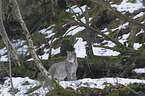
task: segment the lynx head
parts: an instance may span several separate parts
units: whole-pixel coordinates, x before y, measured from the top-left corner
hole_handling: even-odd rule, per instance
[[[76,54],[73,50],[72,52],[68,51],[67,52],[67,60],[70,62],[74,62],[76,58]]]

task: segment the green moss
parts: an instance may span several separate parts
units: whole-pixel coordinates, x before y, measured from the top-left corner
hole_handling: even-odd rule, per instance
[[[45,80],[45,84],[44,84],[43,88],[51,86],[53,89],[54,90],[49,90],[49,92],[45,95],[48,96],[59,96],[57,95],[62,96],[76,96],[76,94],[71,92],[66,89],[65,89],[55,81],[56,80],[52,77],[51,81],[50,79],[48,80],[49,79]]]
[[[28,90],[25,94],[29,94],[36,90],[37,90],[43,86],[41,85],[37,86],[35,86],[35,87]]]
[[[34,78],[34,72],[36,71],[28,70],[27,70],[25,74],[27,75],[25,76],[28,76],[30,78]]]
[[[31,84],[27,81],[26,81],[21,85],[29,85]]]
[[[89,86],[89,84],[90,83],[86,82],[83,84]]]
[[[126,2],[135,3],[136,3],[136,0],[129,0]]]
[[[79,95],[80,96],[106,96],[104,95],[100,95],[101,91],[101,89],[95,88],[83,87],[81,87],[76,90],[80,92]]]
[[[77,95],[65,89],[61,86],[53,79],[54,84],[55,82],[56,87],[63,95],[64,96],[75,96]]]
[[[16,89],[14,89],[14,93],[16,94],[21,90]],[[11,89],[7,92],[12,92],[12,89]]]
[[[41,46],[42,44],[47,44],[48,40],[45,38],[47,35],[46,34],[39,33],[38,31],[35,32],[35,34],[32,35],[32,39],[33,39],[34,45],[37,46],[39,48],[39,46]],[[49,34],[48,35],[49,35]]]
[[[141,91],[145,92],[145,84],[143,83],[135,83],[128,85],[128,86],[136,91],[136,92]]]
[[[129,94],[134,94],[135,96],[136,92],[136,91],[132,89],[128,86],[126,86],[120,90],[121,92],[120,91],[121,96],[126,96],[124,95],[131,96]],[[132,95],[132,96],[133,96],[134,95]]]
[[[119,94],[119,90],[117,90],[110,95],[108,96],[121,96]]]
[[[112,3],[119,4],[124,0],[110,0],[114,2]]]
[[[110,95],[108,96],[136,96],[136,91],[132,89],[128,86],[125,86],[125,87],[119,90],[118,89],[115,91]]]

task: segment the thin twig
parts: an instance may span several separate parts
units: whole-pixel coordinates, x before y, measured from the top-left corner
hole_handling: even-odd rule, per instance
[[[36,28],[38,24],[48,16],[48,13],[47,15],[43,17],[43,18],[39,20],[31,30],[30,33]]]

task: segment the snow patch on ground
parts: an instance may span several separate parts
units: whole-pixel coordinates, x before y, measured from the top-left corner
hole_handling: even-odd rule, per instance
[[[133,70],[131,70],[137,73],[145,73],[145,68],[137,68]]]
[[[121,53],[119,52],[108,49],[97,47],[93,47],[93,51],[94,55],[101,56],[117,56]]]
[[[120,3],[122,4],[116,5],[118,4],[111,4],[111,7],[113,7],[117,8],[118,11],[123,12],[128,12],[132,13],[136,10],[141,9],[139,8],[144,8],[143,3],[142,5],[142,0],[136,0],[136,3],[132,3],[128,2],[130,0],[124,0]]]
[[[68,35],[72,35],[72,36],[81,31],[85,29],[85,27],[73,26],[69,28],[66,32],[63,37]]]
[[[129,37],[130,33],[127,34],[124,34],[123,36],[120,36],[118,39],[120,39],[119,41],[120,43],[124,44],[124,42],[126,42],[128,37]],[[121,37],[122,37],[122,38]],[[121,39],[120,38],[121,38]]]
[[[122,29],[126,29],[126,26],[130,25],[129,24],[129,22],[124,23],[126,24],[121,25],[118,27],[114,29],[111,30],[114,31]]]
[[[145,12],[140,12],[140,13],[133,17],[133,19],[135,19],[144,15]]]
[[[56,25],[54,24],[52,24],[52,25],[45,29],[40,30],[39,32],[43,34],[47,34],[48,35],[44,38],[49,38],[53,36],[54,35],[56,34],[54,33],[53,32],[54,29],[52,28]]]
[[[29,96],[23,93],[25,93],[30,89],[36,87],[34,86],[39,86],[40,84],[40,82],[36,80],[29,79],[28,77],[23,78],[21,77],[15,77],[17,78],[13,77],[12,80],[13,80],[13,84],[14,88],[20,90],[15,96]],[[11,96],[13,95],[9,92],[8,91],[10,90],[11,86],[10,80],[8,77],[7,81],[6,79],[3,85],[0,85],[0,93],[1,91],[0,96]],[[49,91],[45,89],[41,90],[39,90],[37,91],[39,95],[40,96],[45,96],[45,94]],[[24,85],[25,82],[26,84],[26,82],[30,84],[28,85]]]
[[[85,47],[87,43],[85,40],[84,42],[82,38],[76,38],[76,40],[78,40],[74,46],[77,57],[84,58],[86,55],[86,48]]]
[[[135,50],[138,50],[142,45],[143,44],[136,43],[135,42],[133,46]]]
[[[49,56],[49,47],[48,49],[44,48],[44,52],[46,52],[42,55],[40,56],[39,54],[38,57],[42,60],[48,60]],[[57,54],[60,53],[60,47],[55,49],[53,47],[51,53],[52,57]],[[32,58],[31,58],[26,61],[32,61],[34,59]]]
[[[84,11],[85,13],[85,7],[86,9],[87,5],[85,5],[79,8],[77,5],[75,5],[71,7],[72,10],[69,9],[66,10],[66,12],[69,12],[74,13],[71,11],[73,10],[75,14],[76,13],[78,13],[80,16]]]
[[[86,87],[95,88],[104,89],[106,85],[107,86],[111,84],[113,85],[120,84],[127,85],[131,83],[144,83],[145,85],[145,80],[135,79],[122,78],[116,77],[118,78],[113,78],[109,77],[111,78],[105,78],[95,79],[87,78],[81,79],[74,81],[59,81],[59,83],[62,87],[66,88],[67,87],[71,87],[76,90],[77,88],[82,87]],[[28,90],[34,88],[35,86],[39,86],[40,84],[43,85],[43,82],[38,82],[40,81],[30,79],[27,77],[24,78],[20,77],[13,78],[15,77],[12,78],[13,82],[14,88],[20,90],[15,96],[29,96],[30,94],[29,95],[25,94]],[[6,79],[3,85],[0,85],[0,96],[12,96],[9,91],[11,87],[10,79],[8,77],[7,80]],[[43,87],[39,88],[39,89],[34,91],[33,93],[37,93],[40,96],[45,96],[47,92],[49,92],[47,88],[43,89]],[[28,84],[26,85],[25,83],[27,82]],[[106,83],[108,84],[105,84]]]

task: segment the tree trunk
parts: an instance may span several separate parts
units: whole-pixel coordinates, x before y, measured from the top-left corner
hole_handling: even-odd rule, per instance
[[[49,59],[51,59],[52,53],[52,46],[54,37],[53,35],[50,43],[49,54]]]
[[[16,52],[12,46],[10,41],[8,37],[3,23],[2,14],[2,0],[0,3],[0,34],[3,41],[6,46],[7,44],[8,42],[8,46],[5,47],[8,49],[6,50],[11,49],[9,50],[10,52],[11,58],[15,60],[17,63],[16,67],[18,65],[20,68],[21,64],[22,63],[20,63],[18,55],[17,56]]]
[[[0,32],[4,42],[6,45],[6,46],[8,53],[9,69],[9,74],[11,83],[12,95],[12,96],[16,96],[15,95],[13,84],[12,77],[11,64],[11,58],[12,54],[11,56],[12,52],[11,54],[12,50],[11,52],[12,48],[12,47],[13,46],[9,47],[10,43],[9,45],[10,42],[8,42],[9,38],[7,36],[4,26],[2,18],[2,0],[0,0],[0,20],[1,18],[0,31],[2,32]],[[4,36],[2,36],[2,33],[6,35]],[[17,55],[16,54],[16,56],[17,56]]]
[[[57,18],[57,0],[51,0],[51,5],[52,9],[53,19],[56,20]]]
[[[10,51],[12,49],[6,49],[8,50],[8,55],[9,67],[9,73],[11,85],[12,92],[12,96],[15,96],[14,85],[13,87],[12,75],[11,64],[12,66],[11,62]],[[8,41],[6,41],[6,44],[7,48],[8,48]]]
[[[27,28],[25,23],[22,18],[18,5],[16,0],[12,0],[13,5],[15,12],[20,24],[21,24],[21,26],[24,32],[24,36],[25,35],[28,42],[29,50],[32,56],[32,57],[40,70],[44,75],[44,76],[49,78],[50,80],[51,77],[47,71],[43,66],[35,51],[34,49],[34,45],[30,34]]]
[[[24,32],[24,36],[25,35],[28,42],[28,47],[32,57],[35,62],[35,63],[39,69],[43,74],[45,76],[46,80],[45,82],[48,83],[49,86],[47,88],[50,90],[54,89],[54,90],[58,91],[54,93],[56,93],[59,92],[63,94],[61,95],[67,96],[71,95],[74,96],[74,94],[70,92],[69,92],[57,83],[53,78],[44,67],[42,64],[35,51],[33,42],[30,34],[23,19],[22,18],[19,7],[17,1],[18,0],[12,0],[13,6],[14,9],[19,22],[20,23],[22,28]]]
[[[87,52],[89,57],[93,56],[93,50],[91,40],[91,36],[90,38],[91,31],[87,29],[86,31],[87,43],[88,47],[87,45],[88,49],[89,52]],[[89,27],[89,18],[88,11],[88,7],[86,7],[86,11],[85,16],[86,23]]]
[[[133,48],[134,42],[135,44],[136,35],[137,27],[135,26],[133,26],[130,33],[129,40],[129,45],[128,46],[132,48]]]

